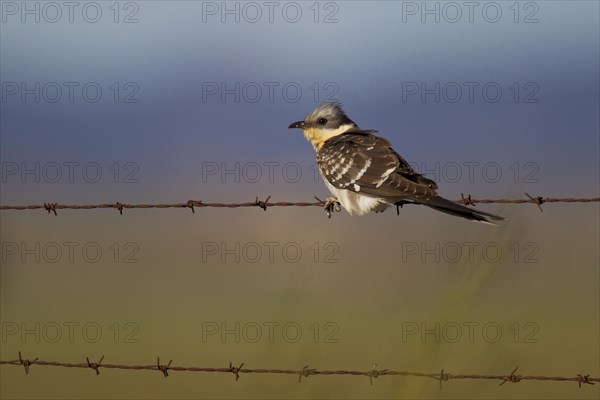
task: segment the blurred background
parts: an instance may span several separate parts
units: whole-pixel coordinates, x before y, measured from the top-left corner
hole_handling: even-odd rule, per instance
[[[587,1],[482,2],[304,1],[289,2],[113,1],[80,2],[2,1],[0,33],[1,204],[92,203],[246,202],[271,195],[271,201],[309,201],[329,195],[316,173],[314,151],[299,131],[286,129],[323,101],[341,101],[350,117],[364,129],[377,129],[418,170],[439,183],[440,194],[453,200],[470,193],[474,198],[524,198],[525,194],[555,197],[598,197],[600,192],[599,3]],[[429,372],[508,374],[518,365],[521,375],[600,376],[599,205],[591,203],[531,205],[476,205],[509,219],[497,227],[484,226],[416,206],[360,217],[337,213],[329,220],[320,208],[179,209],[59,210],[57,217],[42,210],[1,212],[0,318],[2,322],[0,359],[13,361],[17,356],[75,363],[89,360],[118,364],[154,364],[157,356],[178,366],[227,367],[230,361],[251,368],[383,369]],[[371,387],[366,377],[312,375],[300,383],[291,375],[240,375],[172,372],[166,380],[158,371],[85,370],[33,366],[27,376],[21,367],[0,366],[0,395],[4,398],[399,398],[414,399],[437,398],[599,398],[600,385],[578,388],[576,382],[524,382],[499,386],[496,381],[448,381],[440,392],[438,382],[427,378],[379,377]]]

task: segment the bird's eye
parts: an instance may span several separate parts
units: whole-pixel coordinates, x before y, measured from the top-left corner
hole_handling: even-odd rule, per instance
[[[317,122],[319,123],[317,124],[324,125],[327,123],[327,119],[323,118],[319,118]]]

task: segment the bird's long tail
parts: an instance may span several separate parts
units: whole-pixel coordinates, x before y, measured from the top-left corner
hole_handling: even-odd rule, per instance
[[[436,210],[456,216],[479,222],[495,225],[494,221],[500,221],[505,219],[493,214],[467,207],[439,196],[437,196],[421,204],[423,204]]]

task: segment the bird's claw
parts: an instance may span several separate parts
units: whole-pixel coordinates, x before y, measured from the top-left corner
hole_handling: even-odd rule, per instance
[[[401,214],[400,213],[400,208],[402,208],[404,204],[409,204],[413,203],[409,201],[404,201],[402,200],[395,203],[394,204],[396,207],[397,211],[397,215]]]
[[[333,197],[329,197],[324,201],[318,198],[316,198],[318,201],[324,204],[324,209],[329,219],[330,218],[331,218],[332,213],[335,212],[340,212],[341,210],[341,205],[337,198]]]
[[[340,212],[341,210],[341,205],[339,201],[335,198],[331,197],[327,199],[326,200],[324,208],[327,214],[328,218],[331,218],[332,212]]]

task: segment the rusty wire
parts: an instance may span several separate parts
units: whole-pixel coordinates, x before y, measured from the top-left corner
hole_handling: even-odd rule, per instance
[[[91,368],[98,376],[101,369],[132,370],[148,370],[161,372],[165,378],[169,376],[168,371],[179,371],[217,373],[230,373],[234,375],[237,382],[242,374],[267,374],[294,375],[298,376],[298,383],[312,375],[344,375],[368,377],[372,386],[373,380],[382,376],[397,376],[430,378],[438,381],[442,389],[442,382],[452,380],[493,380],[500,381],[499,386],[508,382],[514,383],[530,381],[576,382],[580,388],[585,384],[592,385],[596,382],[600,382],[600,378],[581,374],[574,376],[556,376],[522,375],[516,374],[518,367],[514,368],[509,374],[451,374],[442,369],[440,373],[430,373],[401,371],[385,369],[377,369],[377,364],[370,370],[363,371],[357,370],[322,370],[311,368],[307,365],[300,369],[278,369],[244,368],[245,362],[236,367],[231,361],[228,367],[193,367],[171,366],[172,360],[166,365],[161,364],[159,356],[155,364],[138,365],[130,364],[103,364],[104,356],[100,358],[98,363],[93,363],[86,356],[86,362],[74,363],[41,360],[37,357],[33,360],[24,359],[19,351],[19,358],[15,360],[0,360],[0,365],[6,365],[23,366],[27,375],[33,366],[45,366],[69,368]]]
[[[124,209],[155,209],[178,208],[189,208],[194,213],[196,208],[208,207],[215,208],[231,208],[258,207],[266,211],[269,207],[324,207],[326,202],[316,197],[317,202],[269,202],[271,195],[264,200],[259,200],[258,195],[254,201],[238,203],[208,203],[197,200],[191,200],[180,203],[131,204],[118,202],[112,203],[90,204],[70,204],[48,203],[29,205],[0,205],[0,210],[26,210],[43,209],[50,213],[57,215],[57,210],[66,209],[88,210],[95,209],[117,209],[121,215]],[[470,194],[465,197],[461,192],[461,199],[455,200],[455,202],[468,206],[474,206],[477,204],[525,204],[529,203],[534,204],[543,212],[541,205],[545,203],[585,203],[600,202],[600,197],[588,198],[560,198],[537,196],[532,196],[526,193],[527,198],[521,199],[473,199]]]

